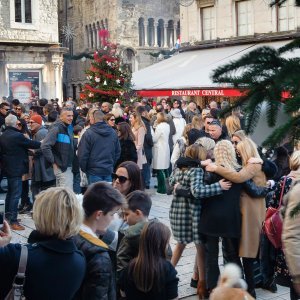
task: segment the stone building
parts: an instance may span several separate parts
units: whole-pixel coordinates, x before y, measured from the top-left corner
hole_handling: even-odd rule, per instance
[[[82,86],[86,80],[84,71],[89,67],[90,61],[85,59],[76,59],[84,53],[93,53],[96,49],[101,47],[101,39],[98,34],[106,29],[109,34],[109,41],[119,44],[118,48],[124,63],[133,71],[141,69],[157,62],[157,58],[150,55],[150,53],[156,53],[162,49],[169,49],[175,46],[176,41],[180,34],[179,13],[179,3],[176,1],[170,1],[154,0],[150,2],[145,0],[65,0],[61,0],[59,7],[59,16],[60,28],[68,28],[72,34],[70,39],[66,39],[65,35],[61,35],[61,43],[70,49],[70,59],[65,59],[64,87],[65,97],[69,96],[73,98],[77,98]]]
[[[35,97],[48,99],[55,98],[62,99],[62,81],[63,53],[67,50],[59,47],[57,1],[55,0],[1,0],[0,5],[0,96],[9,96],[20,99],[23,103]]]

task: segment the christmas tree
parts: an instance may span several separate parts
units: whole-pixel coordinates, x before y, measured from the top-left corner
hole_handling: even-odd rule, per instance
[[[113,103],[117,101],[124,102],[129,101],[131,90],[131,74],[126,65],[122,67],[121,58],[117,53],[117,45],[106,42],[103,47],[95,52],[90,67],[86,72],[87,83],[84,86],[80,95],[80,98],[93,102],[103,101]]]

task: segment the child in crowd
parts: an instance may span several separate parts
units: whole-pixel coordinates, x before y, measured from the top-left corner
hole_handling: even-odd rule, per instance
[[[167,248],[171,234],[169,228],[165,225],[154,220],[146,224],[141,234],[139,248],[138,256],[130,262],[128,267],[122,272],[120,283],[121,291],[121,295],[129,300],[134,299],[154,299],[159,300],[178,299],[178,279],[176,276],[177,273],[175,269],[166,257]]]
[[[121,193],[109,184],[104,182],[99,182],[89,186],[84,195],[83,202],[83,208],[85,213],[85,217],[80,232],[75,238],[75,243],[85,256],[87,261],[87,266],[86,275],[76,299],[103,299],[112,300],[116,298],[115,282],[111,260],[109,254],[109,249],[106,243],[99,239],[98,234],[104,234],[107,228],[122,205],[124,199]]]
[[[124,232],[124,236],[120,243],[119,247],[117,251],[117,278],[119,278],[122,272],[128,265],[131,260],[136,257],[138,253],[139,245],[140,235],[144,227],[148,222],[148,218],[152,204],[152,202],[148,194],[142,191],[137,190],[130,193],[127,197],[127,207],[124,213],[124,218],[129,226]]]

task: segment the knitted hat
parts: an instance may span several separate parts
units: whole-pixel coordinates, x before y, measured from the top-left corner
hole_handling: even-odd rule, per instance
[[[38,125],[42,125],[42,117],[39,115],[35,115],[31,116],[30,120],[35,121],[33,122],[40,124]]]

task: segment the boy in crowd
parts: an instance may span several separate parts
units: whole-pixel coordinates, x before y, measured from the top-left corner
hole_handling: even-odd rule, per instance
[[[148,218],[152,204],[152,202],[148,194],[142,191],[137,190],[129,194],[126,199],[127,201],[127,208],[125,209],[124,216],[125,221],[127,222],[129,226],[127,230],[125,230],[123,239],[121,241],[119,247],[117,251],[117,278],[120,278],[121,273],[128,265],[131,260],[137,256],[139,248],[140,235],[143,229],[145,224],[148,222]]]
[[[74,239],[77,248],[83,252],[87,261],[87,266],[86,275],[76,299],[105,299],[112,300],[116,298],[115,282],[113,273],[113,269],[109,253],[109,249],[106,243],[99,239],[98,234],[103,235],[114,217],[114,215],[121,207],[124,199],[121,193],[109,184],[104,182],[99,182],[89,186],[83,197],[83,208],[85,213],[85,217],[79,234]]]

